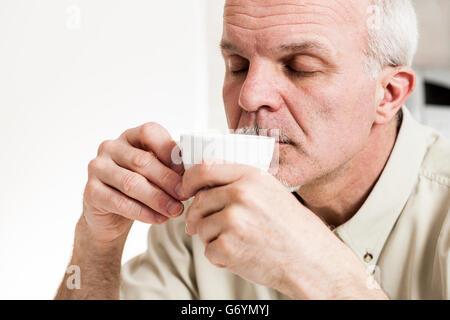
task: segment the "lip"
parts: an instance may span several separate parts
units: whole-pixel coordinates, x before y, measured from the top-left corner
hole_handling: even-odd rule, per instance
[[[279,148],[283,148],[289,146],[293,146],[289,143],[283,143],[277,142],[277,144],[276,144]]]

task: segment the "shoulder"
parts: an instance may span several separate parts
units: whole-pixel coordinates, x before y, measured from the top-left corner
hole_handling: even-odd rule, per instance
[[[425,140],[425,150],[422,161],[417,174],[417,183],[413,189],[406,207],[413,215],[415,230],[425,230],[428,226],[429,234],[433,239],[437,240],[440,234],[444,233],[449,228],[450,188],[450,140],[439,133],[434,129],[420,124],[414,129],[420,131]]]
[[[437,132],[433,129],[424,126],[428,132],[427,138],[428,140],[428,148],[426,153],[419,173],[421,177],[440,185],[450,191],[450,140]]]
[[[428,204],[440,208],[441,215],[439,215],[440,225],[441,225],[438,237],[438,251],[448,251],[450,248],[450,140],[431,128],[425,127],[428,131],[428,149],[425,155],[419,174],[420,180],[428,185],[428,190],[434,194],[429,198],[433,203]]]

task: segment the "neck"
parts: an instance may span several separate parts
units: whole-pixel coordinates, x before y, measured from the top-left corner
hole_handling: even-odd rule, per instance
[[[381,174],[388,160],[395,143],[398,132],[396,121],[386,125],[374,125],[371,131],[368,142],[362,151],[361,151],[352,159],[334,172],[318,179],[309,184],[304,185],[298,192],[304,201],[305,205],[326,223],[331,226],[336,227],[344,223],[354,216],[362,206],[372,190]]]

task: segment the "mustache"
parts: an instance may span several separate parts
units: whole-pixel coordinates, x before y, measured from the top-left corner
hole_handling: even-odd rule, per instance
[[[285,132],[278,128],[261,128],[260,126],[256,125],[254,126],[250,126],[239,128],[235,130],[233,130],[233,133],[238,134],[249,135],[266,136],[275,138],[276,142],[288,144],[293,144],[293,142]]]

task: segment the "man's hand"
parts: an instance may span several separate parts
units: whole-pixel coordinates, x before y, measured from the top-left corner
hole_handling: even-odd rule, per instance
[[[74,248],[71,263],[80,267],[82,280],[81,290],[67,290],[64,279],[55,298],[60,299],[117,299],[119,295],[121,257],[127,236],[134,220],[152,224],[162,224],[170,218],[179,216],[184,208],[175,191],[182,181],[183,165],[172,163],[172,154],[176,154],[176,144],[165,129],[156,123],[148,123],[142,126],[125,131],[118,139],[105,141],[99,147],[97,157],[88,164],[88,181],[85,189],[83,203],[83,213],[76,227]]]
[[[88,170],[89,174],[84,196],[84,208],[83,215],[90,230],[97,240],[104,242],[112,241],[127,233],[134,220],[152,224],[160,224],[166,222],[169,218],[179,216],[183,211],[183,204],[178,200],[175,190],[182,178],[183,166],[174,164],[171,158],[172,152],[177,146],[165,129],[156,123],[148,123],[142,126],[125,131],[117,140],[109,140],[102,143],[98,150],[98,156],[89,163]]]
[[[329,229],[315,214],[300,204],[298,200],[274,177],[257,169],[247,166],[235,164],[216,164],[212,162],[205,162],[187,170],[183,177],[182,197],[196,196],[186,215],[186,231],[191,235],[197,234],[205,246],[205,256],[214,265],[225,268],[247,280],[275,289],[293,298],[312,298],[314,299],[387,297],[382,293],[369,292],[365,285],[368,275],[363,265],[358,259]]]

